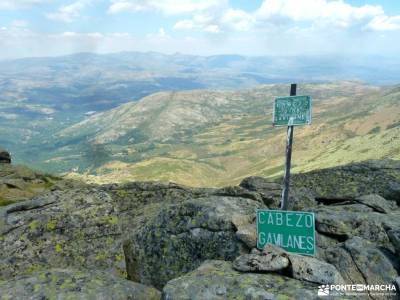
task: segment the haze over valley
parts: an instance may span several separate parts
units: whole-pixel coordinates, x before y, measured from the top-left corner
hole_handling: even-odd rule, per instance
[[[14,161],[47,172],[62,174],[95,182],[108,182],[134,180],[155,180],[172,181],[194,186],[235,184],[248,175],[279,176],[282,172],[285,137],[285,130],[271,127],[273,97],[288,95],[289,83],[296,82],[300,85],[298,94],[310,94],[313,99],[313,121],[311,126],[295,128],[294,168],[295,172],[343,164],[366,159],[399,157],[398,139],[399,131],[399,88],[395,83],[400,81],[400,73],[395,62],[370,56],[359,69],[359,62],[336,57],[250,57],[235,55],[225,55],[204,57],[176,54],[126,52],[104,55],[84,53],[69,56],[49,58],[30,58],[0,62],[0,121],[1,145],[12,152]]]

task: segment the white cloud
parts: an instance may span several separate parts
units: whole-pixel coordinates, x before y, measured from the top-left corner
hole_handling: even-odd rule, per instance
[[[384,16],[377,16],[366,26],[370,29],[377,31],[383,31],[400,30],[400,16],[399,16],[390,17],[382,15]]]
[[[259,9],[253,12],[246,12],[242,10],[226,7],[220,10],[207,10],[193,13],[192,18],[188,19],[180,20],[175,24],[174,29],[181,30],[193,30],[193,29],[217,33],[227,33],[233,31],[244,31],[278,29],[278,30],[294,28],[298,26],[315,30],[317,28],[329,28],[334,27],[344,29],[353,27],[357,27],[362,30],[367,28],[371,30],[394,30],[399,29],[399,20],[400,16],[390,17],[386,16],[382,7],[378,5],[373,5],[353,6],[341,0],[335,0],[331,1],[325,0],[264,0]],[[210,28],[219,28],[219,30],[210,30]]]
[[[221,31],[220,27],[218,25],[212,24],[210,25],[208,25],[203,28],[205,32],[212,33],[220,33]]]
[[[327,1],[329,0],[304,0],[300,1],[294,0],[265,0],[259,9],[255,12],[255,16],[259,24],[263,24],[292,26],[302,22],[306,24],[311,28],[326,27],[348,28],[357,27],[362,30],[367,28],[373,30],[394,30],[399,29],[399,16],[392,17],[386,16],[382,6],[378,5],[373,5],[353,6],[341,0]]]
[[[162,27],[160,28],[159,28],[158,32],[154,34],[148,34],[147,37],[149,39],[159,39],[161,40],[170,39],[170,37],[167,33],[165,29]]]
[[[49,0],[1,0],[0,3],[0,9],[3,10],[27,9],[36,6],[44,4],[49,2]]]
[[[169,37],[164,28],[163,27],[159,29],[158,36],[161,38],[167,38]]]
[[[20,27],[18,28],[28,27],[29,23],[27,20],[19,19],[15,19],[17,20],[13,20],[10,24],[11,27]]]
[[[384,14],[383,10],[381,6],[376,6],[366,5],[359,7],[352,6],[340,0],[336,1],[318,0],[304,0],[300,1],[296,0],[267,0],[262,3],[261,7],[257,10],[256,15],[259,19],[270,19],[277,17],[287,18],[294,21],[315,21],[320,19],[324,19],[338,21],[347,21],[349,22],[374,17],[378,15]]]
[[[100,39],[104,38],[104,35],[102,33],[96,32],[87,33],[69,32],[64,32],[60,34],[53,34],[49,36],[55,38],[61,37],[70,38],[74,38],[93,39]]]
[[[220,7],[226,6],[228,2],[227,0],[210,0],[206,1],[198,0],[111,0],[112,3],[109,8],[109,13],[131,12],[144,11],[156,11],[161,12],[167,15],[174,15],[197,12],[205,11],[210,9],[214,9]]]
[[[221,33],[222,31],[218,18],[211,13],[198,13],[200,14],[195,14],[192,19],[187,19],[178,21],[174,26],[173,28],[177,30],[198,30],[203,31],[209,33]]]
[[[80,17],[81,17],[81,12],[90,4],[91,0],[79,0],[70,4],[61,6],[56,12],[46,14],[46,17],[52,20],[69,23],[72,22]]]
[[[173,28],[179,30],[190,30],[194,28],[194,22],[191,20],[181,20],[176,23]]]
[[[197,0],[110,0],[111,4],[108,11],[113,14],[123,12],[138,12],[145,11],[158,12],[168,15],[183,15],[187,17],[176,22],[173,28],[177,30],[193,30],[214,33],[247,32],[257,30],[267,30],[271,28],[281,29],[283,27],[289,29],[298,26],[315,29],[320,28],[334,27],[344,29],[354,27],[361,29],[378,30],[398,30],[398,18],[386,16],[381,5],[371,5],[353,6],[341,0],[264,0],[259,8],[252,12],[231,8],[228,0],[211,0],[207,1]]]
[[[180,20],[174,24],[174,29],[179,30],[197,30],[215,34],[226,33],[232,31],[247,31],[253,28],[254,24],[255,26],[256,19],[253,14],[237,9],[233,9],[228,7],[220,10],[210,10],[194,13],[191,19]]]
[[[125,32],[106,33],[102,32],[82,33],[72,31],[66,26],[63,32],[50,34],[31,31],[24,20],[17,20],[10,22],[0,29],[0,58],[52,55],[59,55],[85,51],[102,53],[120,51],[147,51],[151,50],[170,53],[179,52],[210,55],[220,53],[233,53],[256,55],[284,55],[350,53],[400,53],[400,44],[392,42],[400,37],[400,16],[388,16],[380,5],[351,6],[344,1],[326,0],[265,0],[259,8],[251,12],[230,7],[227,0],[198,1],[194,0],[136,0],[102,0],[110,3],[109,12],[116,13],[126,11],[153,12],[169,17],[168,21],[177,20],[173,28],[165,26],[150,34],[142,33],[139,37]],[[46,16],[54,20],[70,22],[83,17],[88,5],[96,3],[96,0],[70,0],[67,4]],[[43,4],[46,0],[0,0],[0,8],[9,7],[24,7]],[[173,29],[185,32],[178,34]]]
[[[226,12],[225,11],[221,17],[220,22],[233,29],[239,31],[247,31],[252,28],[254,24],[256,19],[253,15],[243,11],[244,10],[233,9],[229,8]]]

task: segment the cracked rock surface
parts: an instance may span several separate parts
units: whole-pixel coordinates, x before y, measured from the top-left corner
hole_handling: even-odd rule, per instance
[[[265,248],[261,251],[252,251],[252,253],[239,256],[233,263],[233,268],[238,271],[243,272],[276,272],[297,279],[313,283],[324,284],[343,284],[345,283],[342,277],[334,265],[328,263],[322,260],[317,259],[313,257],[293,254],[287,252],[281,248],[276,246],[267,244]]]
[[[0,208],[0,274],[0,278],[8,278],[23,273],[48,268],[49,266],[82,268],[107,270],[114,274],[125,277],[126,273],[125,259],[122,247],[122,241],[131,233],[142,227],[147,220],[171,204],[178,205],[182,202],[221,193],[218,189],[192,189],[173,184],[168,184],[139,182],[122,185],[88,186],[69,187],[64,190],[56,190],[28,201],[21,202]],[[239,198],[232,192],[224,191],[223,195],[229,195],[234,199]],[[212,201],[218,203],[223,196],[213,196]],[[262,204],[256,200],[245,199],[256,206]],[[219,223],[215,223],[212,227],[215,231],[219,230]],[[193,228],[192,233],[203,232]],[[233,228],[232,224],[226,223],[227,228]]]
[[[293,279],[273,273],[262,274],[252,273],[242,273],[233,269],[230,262],[214,260],[204,262],[199,268],[179,278],[169,281],[163,290],[162,299],[167,300],[183,299],[200,300],[208,299],[212,300],[235,299],[317,299],[317,293],[318,285]]]
[[[29,293],[40,299],[47,295],[39,294],[49,288],[53,294],[75,293],[85,299],[86,291],[92,290],[100,295],[109,295],[98,284],[110,287],[110,281],[126,292],[120,299],[135,299],[135,289],[151,291],[142,285],[151,286],[161,291],[163,299],[315,299],[318,284],[343,281],[347,284],[389,284],[398,281],[400,273],[399,237],[400,223],[400,168],[397,161],[372,161],[295,175],[291,192],[291,209],[313,211],[316,219],[316,256],[311,258],[278,251],[279,256],[274,256],[272,249],[255,250],[256,242],[255,212],[257,208],[278,209],[281,184],[258,177],[247,178],[237,187],[215,188],[190,188],[171,183],[135,182],[124,184],[88,185],[71,182],[28,200],[0,207],[0,295],[16,292],[11,298],[29,299]],[[69,278],[78,279],[71,289]],[[20,291],[22,286],[29,287],[27,292]],[[370,293],[370,299],[381,299]],[[141,285],[131,285],[132,280]]]
[[[263,251],[252,251],[252,253],[242,255],[235,259],[233,263],[233,269],[243,272],[274,272],[283,270],[289,267],[290,261],[287,253],[280,248],[272,245],[267,244]]]
[[[7,282],[0,282],[0,290],[1,292],[0,299],[79,299],[83,300],[100,299],[129,300],[156,300],[160,299],[160,292],[155,289],[136,283],[99,271],[94,270],[85,272],[69,269],[52,269],[44,271],[38,271],[29,275],[19,276]]]
[[[205,260],[210,259],[226,260],[230,261],[249,250],[243,242],[239,240],[235,233],[236,229],[232,221],[237,214],[251,217],[257,208],[261,207],[260,202],[239,197],[211,196],[202,198],[191,199],[179,204],[173,204],[166,207],[151,217],[147,219],[141,228],[131,235],[124,245],[124,250],[129,278],[146,284],[150,284],[160,288],[170,280],[195,269]]]

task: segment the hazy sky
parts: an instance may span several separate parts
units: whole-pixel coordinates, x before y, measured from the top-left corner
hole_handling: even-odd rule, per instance
[[[0,59],[33,56],[57,55],[88,51],[100,53],[122,51],[158,51],[166,53],[211,54],[230,53],[252,55],[348,54],[357,55],[372,54],[397,55],[400,51],[400,0],[377,1],[343,0],[215,0],[202,1],[190,0],[0,0]]]

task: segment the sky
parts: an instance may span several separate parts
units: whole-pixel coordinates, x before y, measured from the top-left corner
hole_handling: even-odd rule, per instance
[[[0,59],[8,59],[37,56],[55,56],[81,52],[104,53],[126,51],[156,51],[166,53],[180,53],[201,55],[236,54],[256,56],[269,55],[275,56],[326,55],[342,55],[357,56],[370,55],[397,56],[400,51],[400,0],[375,1],[347,0],[140,0],[0,0]]]

